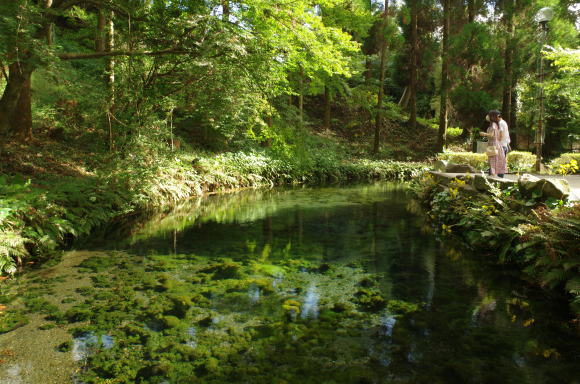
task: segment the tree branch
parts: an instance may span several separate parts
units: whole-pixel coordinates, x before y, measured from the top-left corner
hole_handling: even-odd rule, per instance
[[[54,4],[53,8],[65,10],[77,5],[84,5],[88,4],[93,6],[93,7],[111,10],[126,16],[130,15],[130,12],[120,6],[113,4],[109,1],[99,0],[62,0]]]

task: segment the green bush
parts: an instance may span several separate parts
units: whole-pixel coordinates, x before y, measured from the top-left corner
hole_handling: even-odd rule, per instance
[[[487,156],[483,153],[461,152],[451,152],[447,153],[441,153],[436,157],[441,160],[446,160],[452,163],[459,164],[468,164],[479,170],[484,170],[488,168]],[[513,151],[508,154],[507,164],[508,163],[508,172],[521,172],[530,171],[533,167],[535,163],[535,157],[531,152]]]
[[[442,153],[438,154],[437,158],[441,160],[445,160],[451,163],[460,164],[466,164],[470,165],[479,170],[487,169],[487,159],[486,155],[482,153],[462,152],[450,152],[446,153]]]
[[[508,153],[507,164],[508,162],[508,171],[513,172],[523,172],[532,170],[535,164],[536,159],[535,155],[529,152],[517,151],[512,151]]]
[[[560,155],[560,156],[556,158],[549,164],[552,170],[552,171],[557,172],[559,168],[560,165],[564,165],[569,164],[572,160],[576,160],[577,164],[580,164],[580,153],[565,153]],[[580,171],[577,170],[575,173],[577,174],[580,173]]]
[[[452,138],[453,139],[459,137],[463,133],[463,129],[462,128],[454,127],[448,127],[446,133],[448,138]]]

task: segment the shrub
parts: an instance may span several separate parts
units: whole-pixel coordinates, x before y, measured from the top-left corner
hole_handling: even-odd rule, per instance
[[[482,153],[462,152],[450,152],[448,153],[444,153],[438,154],[438,159],[442,160],[446,160],[452,163],[461,164],[466,164],[470,165],[479,170],[487,169],[487,159],[486,155]]]
[[[572,164],[572,160],[576,160],[576,164],[580,164],[580,153],[563,153],[549,164],[553,171],[557,172],[563,168],[567,168],[572,172],[565,172],[568,173],[573,173],[577,174],[580,172],[578,169],[572,170],[572,168],[576,168],[569,165]]]
[[[446,135],[447,133],[447,137],[453,139],[459,137],[463,133],[463,129],[462,128],[454,127],[448,127],[447,130]]]
[[[461,152],[451,152],[445,153],[438,154],[438,159],[442,160],[446,160],[452,163],[461,164],[468,164],[479,170],[484,170],[488,168],[487,159],[486,155],[483,153]],[[508,162],[508,170],[511,172],[517,172],[530,171],[533,167],[535,163],[535,157],[531,152],[513,151],[508,154],[507,164]]]
[[[493,260],[499,264],[510,264],[521,268],[528,281],[534,281],[543,287],[565,290],[568,294],[571,301],[571,309],[580,319],[580,257],[577,251],[580,232],[580,205],[550,204],[549,199],[544,202],[522,196],[517,187],[510,187],[504,190],[494,187],[490,188],[489,194],[481,194],[473,195],[463,192],[464,181],[455,179],[451,181],[448,188],[442,189],[431,175],[422,178],[414,183],[416,195],[421,203],[430,211],[428,216],[441,236],[455,236],[464,241],[465,245],[477,251],[476,255],[483,255],[488,260]]]
[[[508,165],[508,170],[512,172],[517,171],[528,171],[532,170],[535,164],[536,159],[535,155],[529,152],[517,151],[512,151],[508,153],[508,157],[507,161]]]

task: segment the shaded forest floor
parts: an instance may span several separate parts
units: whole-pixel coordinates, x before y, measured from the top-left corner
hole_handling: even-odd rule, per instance
[[[53,138],[50,130],[38,134],[32,139],[25,142],[9,139],[0,144],[0,174],[16,174],[32,178],[43,178],[52,176],[79,177],[90,176],[124,157],[117,150],[109,151],[104,138],[96,135],[85,135],[64,140]],[[305,161],[311,160],[321,143],[327,152],[344,160],[363,159],[378,161],[427,162],[435,157],[433,150],[436,141],[435,130],[425,124],[414,131],[409,130],[404,121],[387,121],[386,126],[381,133],[381,148],[378,154],[372,154],[373,131],[369,129],[336,129],[332,130],[314,129],[308,140],[315,142],[316,148],[307,148],[295,150],[291,149],[288,157],[302,156]],[[258,143],[243,148],[227,148],[220,150],[210,149],[185,143],[185,147],[171,151],[169,143],[154,144],[154,150],[146,150],[152,158],[163,157],[208,157],[237,152],[258,152],[283,160],[284,156],[280,156],[267,148],[262,148]],[[454,148],[467,147],[460,139],[452,138],[451,144]],[[179,146],[186,140],[176,137]]]

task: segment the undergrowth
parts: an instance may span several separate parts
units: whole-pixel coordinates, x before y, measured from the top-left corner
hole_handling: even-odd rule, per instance
[[[523,271],[525,278],[538,285],[550,289],[564,289],[569,296],[572,311],[580,318],[580,256],[577,251],[580,240],[580,204],[566,204],[561,201],[546,200],[522,195],[516,186],[501,190],[491,184],[489,194],[480,194],[474,195],[465,189],[466,181],[455,179],[446,187],[441,187],[431,175],[426,174],[416,184],[416,191],[418,198],[429,212],[429,217],[442,236],[458,237],[480,255],[501,265],[514,265]]]
[[[174,152],[153,149],[145,144],[127,153],[108,158],[96,169],[72,176],[59,175],[29,176],[0,174],[0,274],[14,273],[17,266],[26,261],[45,259],[77,237],[87,235],[95,228],[116,218],[157,207],[171,205],[188,198],[210,192],[295,183],[315,183],[382,180],[405,180],[420,174],[425,168],[423,164],[353,158],[334,144],[320,140],[317,148],[300,153],[280,154],[268,149],[253,149],[231,152],[215,153],[191,150]],[[38,163],[31,169],[39,169],[43,164]]]

